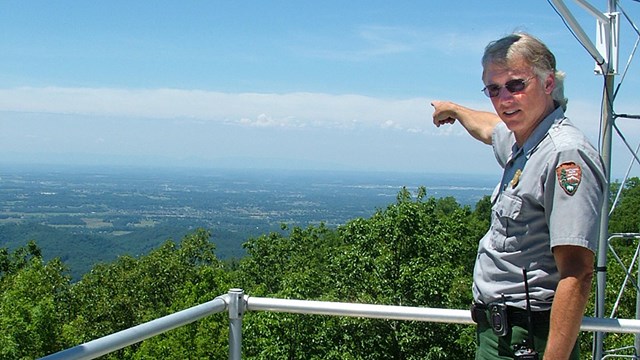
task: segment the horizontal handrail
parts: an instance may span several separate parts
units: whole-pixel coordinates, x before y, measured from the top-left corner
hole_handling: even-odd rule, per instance
[[[474,324],[469,310],[401,306],[305,300],[266,298],[243,295],[242,289],[232,289],[229,294],[221,295],[213,300],[143,324],[41,358],[41,360],[86,360],[93,359],[178,327],[191,323],[212,314],[235,308],[235,313],[230,315],[231,322],[240,320],[245,310],[283,312],[288,313],[371,318],[394,320],[416,321],[463,324],[470,325]],[[640,320],[584,317],[581,327],[581,331],[625,333],[640,333]],[[230,344],[230,349],[234,354],[230,358],[239,358],[239,351],[234,347],[241,346],[241,328],[230,327],[230,334],[230,342],[239,342],[235,344]],[[238,330],[237,335],[231,333]]]
[[[362,304],[316,301],[263,298],[246,296],[248,310],[259,310],[281,312],[311,314],[341,316],[376,318],[417,321],[450,323],[467,324],[474,324],[469,310],[461,310],[437,308]],[[580,330],[592,332],[640,333],[640,320],[607,318],[584,317]]]
[[[394,305],[380,305],[319,301],[296,300],[254,297],[246,296],[247,308],[250,310],[258,310],[293,313],[340,316],[358,317],[418,321],[453,323],[466,324],[474,324],[471,318],[469,310],[461,310],[437,308],[400,306]]]
[[[226,299],[227,295],[223,295],[210,301],[133,327],[53,354],[43,357],[42,360],[86,360],[93,359],[112,352],[173,329],[196,321],[211,314],[222,312],[226,310],[227,303]]]

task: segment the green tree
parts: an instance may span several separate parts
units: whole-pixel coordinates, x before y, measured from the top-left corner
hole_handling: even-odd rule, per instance
[[[76,302],[75,317],[65,328],[65,336],[70,343],[78,344],[128,328],[210,300],[228,290],[228,277],[220,261],[215,257],[214,246],[209,240],[211,234],[201,228],[185,236],[179,246],[170,240],[148,254],[137,259],[130,256],[121,256],[115,262],[96,266],[73,287],[73,294]],[[228,326],[221,314],[147,340],[140,344],[134,345],[113,354],[109,358],[125,359],[134,358],[158,358],[177,359],[189,354],[194,358],[222,358],[226,352],[226,342],[212,342],[212,339],[218,339]]]
[[[637,276],[637,266],[638,260],[633,261],[638,245],[638,240],[633,238],[621,239],[612,239],[610,245],[624,265],[624,267],[620,265],[611,251],[608,253],[606,278],[607,284],[605,291],[605,315],[620,318],[636,318],[636,304],[637,292],[635,287]],[[613,205],[615,196],[620,193],[618,201],[614,210],[609,217],[609,234],[620,233],[640,233],[640,179],[632,176],[623,186],[618,182],[612,183],[610,188],[611,200],[609,204]],[[604,349],[620,349],[634,344],[634,334],[607,333],[605,336]],[[592,346],[592,333],[586,333],[582,345],[583,353],[589,354]],[[589,314],[593,314],[596,293],[594,280],[591,300],[587,312]],[[631,273],[628,278],[625,267],[629,267],[630,264],[637,264],[630,269]],[[622,292],[621,289],[626,280],[626,286]],[[626,352],[627,357],[634,354]]]
[[[625,183],[620,195],[621,195],[615,209],[609,219],[609,229],[610,233],[635,233],[640,232],[640,201],[640,178],[636,177],[632,177]],[[612,198],[617,194],[620,187],[620,183],[613,183],[611,189]]]
[[[287,236],[280,233],[272,233],[251,239],[244,245],[248,255],[242,259],[240,266],[241,277],[239,283],[250,295],[285,298],[322,300],[333,282],[333,270],[330,266],[330,258],[339,247],[339,241],[334,230],[328,228],[323,224],[306,228],[294,227]],[[320,336],[316,336],[320,330],[328,326],[331,319],[327,317],[264,312],[260,313],[248,313],[245,317],[243,352],[248,359],[323,358],[329,345]]]
[[[62,349],[64,345],[61,339],[63,324],[68,321],[70,298],[70,285],[67,270],[58,258],[45,263],[42,258],[40,250],[34,242],[29,242],[27,246],[19,248],[10,254],[5,248],[0,250],[0,303],[0,359],[33,359]]]
[[[420,188],[415,199],[406,188],[399,192],[396,203],[378,211],[369,219],[355,219],[333,231],[323,228],[294,229],[289,236],[274,233],[249,241],[246,245],[248,255],[241,264],[242,273],[256,283],[246,283],[245,291],[265,296],[395,305],[467,308],[471,300],[471,276],[477,241],[486,228],[480,229],[486,220],[477,218],[468,207],[461,207],[451,198],[425,200],[426,190]],[[250,359],[388,359],[444,359],[454,353],[465,359],[471,356],[472,340],[468,326],[442,325],[401,321],[343,318],[266,313],[248,313],[245,343],[245,356]]]
[[[472,225],[474,219],[469,208],[461,207],[451,198],[411,199],[409,192],[405,188],[398,194],[398,202],[377,213],[370,219],[352,221],[340,230],[343,241],[351,247],[336,257],[337,268],[344,268],[348,271],[337,273],[336,288],[342,298],[348,297],[348,301],[380,304],[453,308],[467,308],[471,300],[471,276],[478,238],[482,233],[477,233]],[[465,327],[401,321],[385,321],[371,320],[368,332],[370,340],[361,342],[361,346],[347,345],[345,349],[353,349],[353,354],[374,354],[363,358],[428,359],[446,358],[448,354],[458,354],[463,358],[467,358],[469,346],[459,343]],[[355,327],[362,328],[364,324],[356,324],[349,320]]]

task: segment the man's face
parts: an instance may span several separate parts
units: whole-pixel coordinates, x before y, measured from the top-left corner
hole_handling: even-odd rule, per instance
[[[490,98],[497,114],[515,135],[518,144],[522,145],[537,126],[554,108],[551,92],[554,86],[554,77],[551,73],[543,82],[536,76],[531,67],[523,61],[517,61],[507,67],[490,64],[485,67],[483,78],[485,85],[489,88],[499,88],[497,95]],[[519,91],[512,92],[504,85],[510,82],[523,84],[519,81],[524,81],[525,86]]]

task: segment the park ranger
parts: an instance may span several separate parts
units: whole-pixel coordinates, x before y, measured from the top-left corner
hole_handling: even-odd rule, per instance
[[[488,44],[482,59],[484,92],[491,100],[496,113],[473,110],[449,101],[433,101],[433,121],[436,126],[457,121],[476,139],[491,145],[498,162],[504,170],[500,182],[492,195],[491,228],[480,241],[473,276],[473,316],[477,324],[477,340],[476,359],[511,359],[516,358],[579,359],[578,333],[590,291],[597,242],[600,211],[606,184],[602,161],[598,153],[579,130],[564,115],[567,103],[563,93],[563,74],[556,69],[555,57],[543,43],[529,34],[515,33]]]

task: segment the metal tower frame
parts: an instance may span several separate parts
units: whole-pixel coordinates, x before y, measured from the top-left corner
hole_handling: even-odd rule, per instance
[[[614,114],[613,103],[617,90],[614,92],[615,78],[618,72],[619,34],[619,26],[621,14],[618,10],[619,5],[617,0],[607,0],[608,11],[604,13],[599,10],[584,0],[573,0],[597,19],[596,45],[595,46],[562,0],[549,0],[566,23],[571,29],[574,35],[596,62],[596,68],[595,73],[603,76],[605,81],[602,103],[600,151],[605,164],[607,180],[610,183],[611,165],[612,134],[614,127],[634,157],[630,166],[629,171],[634,160],[640,164],[638,157],[638,149],[634,152],[614,122],[619,115]],[[627,277],[622,285],[621,294],[631,274],[630,269],[625,267],[610,246],[610,237],[608,232],[609,214],[609,189],[607,186],[604,196],[604,200],[601,211],[600,233],[596,269],[596,292],[595,317],[600,318],[604,317],[605,306],[606,271],[608,250],[611,249],[619,264],[627,269]],[[597,331],[594,335],[593,348],[593,359],[603,359],[603,347],[604,333]],[[640,338],[636,336],[635,344],[636,360],[640,349]],[[636,318],[640,318],[640,300],[636,302]],[[632,26],[640,38],[640,33],[632,22]],[[631,56],[632,58],[639,41],[637,41]],[[637,256],[633,260],[629,267],[633,267]],[[640,296],[640,286],[636,286],[636,290]],[[627,181],[625,176],[622,185]],[[625,234],[631,237],[636,234]],[[640,249],[640,241],[637,249]],[[635,116],[624,116],[635,118]],[[606,355],[611,357],[616,355]]]

